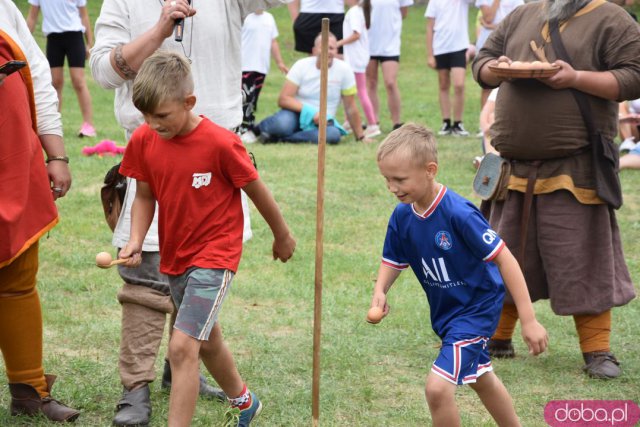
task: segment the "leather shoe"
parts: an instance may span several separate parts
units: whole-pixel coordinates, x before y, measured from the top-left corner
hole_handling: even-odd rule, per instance
[[[602,379],[610,379],[619,377],[621,374],[620,364],[611,352],[599,351],[593,352],[583,353],[583,357],[585,362],[583,369],[591,378]]]
[[[199,374],[199,384],[200,382],[199,395],[203,397],[217,400],[221,402],[226,402],[227,398],[226,394],[219,388],[214,387],[207,383],[206,378],[201,374]],[[162,378],[161,387],[170,391],[172,378],[169,360],[165,360],[164,370]]]
[[[502,340],[500,339],[489,339],[487,347],[488,351],[491,358],[515,358],[515,351],[511,339]]]
[[[116,409],[116,414],[113,420],[113,425],[118,426],[148,426],[151,414],[150,391],[149,386],[147,383],[145,386],[131,391],[124,389],[122,398],[118,403]]]

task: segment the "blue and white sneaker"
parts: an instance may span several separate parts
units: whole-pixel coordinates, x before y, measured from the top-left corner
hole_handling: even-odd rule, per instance
[[[247,408],[243,410],[239,410],[238,408],[230,408],[226,413],[226,422],[225,427],[248,427],[253,419],[255,419],[260,413],[262,409],[262,404],[256,395],[251,391],[251,405]]]

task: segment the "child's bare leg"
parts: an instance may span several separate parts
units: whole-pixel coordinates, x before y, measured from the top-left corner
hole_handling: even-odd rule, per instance
[[[521,425],[514,408],[511,397],[499,378],[492,372],[487,372],[479,377],[476,383],[471,383],[470,386],[478,395],[498,426],[503,427],[520,427]]]
[[[76,93],[76,94],[83,119],[83,121],[93,125],[93,114],[91,100],[91,96],[85,78],[85,69],[82,67],[70,67],[69,71],[73,87]]]
[[[439,89],[439,102],[441,113],[442,120],[451,118],[451,111],[450,88],[451,84],[450,75],[450,69],[438,69]]]
[[[451,78],[454,90],[453,111],[453,117],[454,121],[463,121],[464,103],[464,94],[466,73],[466,69],[461,67],[455,67],[451,69]]]
[[[244,385],[235,364],[232,354],[224,342],[220,326],[217,321],[212,330],[208,341],[203,342],[200,351],[201,358],[206,367],[223,391],[231,398],[238,397],[242,392]]]
[[[461,425],[460,418],[455,398],[456,385],[431,372],[427,377],[425,390],[425,394],[432,418],[432,425],[435,427],[441,426],[446,427],[458,427]]]
[[[172,384],[170,396],[168,422],[168,427],[185,427],[190,425],[194,413],[199,390],[199,359],[198,355],[201,346],[201,342],[177,329],[173,331],[169,345],[169,356],[172,373]]]

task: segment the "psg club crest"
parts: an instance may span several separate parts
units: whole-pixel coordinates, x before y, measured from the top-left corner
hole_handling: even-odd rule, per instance
[[[452,241],[451,236],[447,231],[439,231],[435,236],[435,242],[438,247],[444,250],[448,250],[451,249],[452,245]]]

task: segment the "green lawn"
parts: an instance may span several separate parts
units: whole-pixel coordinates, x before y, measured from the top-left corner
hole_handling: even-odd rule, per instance
[[[431,423],[423,395],[424,379],[437,352],[438,339],[431,330],[426,298],[411,272],[404,273],[390,294],[391,314],[377,327],[364,321],[379,260],[388,217],[396,203],[378,173],[375,158],[376,145],[364,146],[350,139],[327,148],[322,332],[321,423],[327,426],[417,426]],[[54,396],[82,411],[79,426],[109,426],[121,389],[117,369],[121,311],[115,295],[122,283],[115,270],[100,270],[93,265],[95,253],[111,249],[111,234],[104,221],[98,195],[105,171],[119,160],[111,157],[83,157],[80,148],[106,138],[125,143],[113,116],[113,93],[97,87],[88,72],[99,138],[90,140],[75,137],[81,119],[70,83],[65,87],[63,115],[67,148],[74,178],[72,192],[58,203],[62,222],[42,240],[39,285],[44,314],[45,370],[59,375]],[[311,424],[311,402],[317,150],[315,145],[254,144],[249,148],[257,158],[261,176],[273,192],[299,243],[294,257],[287,265],[270,261],[271,233],[254,208],[252,224],[255,236],[246,246],[241,266],[221,316],[226,339],[249,386],[259,394],[265,406],[256,426],[303,426]],[[543,411],[547,401],[562,399],[619,399],[640,401],[637,331],[640,320],[640,305],[637,300],[614,311],[612,346],[622,363],[623,377],[609,382],[588,379],[581,371],[582,362],[572,318],[553,315],[546,301],[535,304],[538,316],[550,333],[550,350],[538,358],[528,356],[521,338],[515,340],[517,359],[509,361],[494,360],[495,371],[512,394],[519,415],[526,426],[544,426]],[[400,84],[403,100],[403,119],[438,128],[440,121],[436,73],[426,68],[424,6],[412,8],[404,26]],[[473,157],[481,152],[478,138],[440,138],[440,180],[458,193],[478,202],[471,189]],[[640,196],[632,189],[640,186],[640,173],[626,170],[622,175],[626,204],[618,213],[628,265],[636,283],[640,278]],[[458,401],[465,426],[494,425],[470,387],[459,388]],[[276,111],[276,98],[284,77],[273,67],[260,98],[259,119]],[[301,56],[294,53],[291,26],[286,8],[273,10],[279,24],[281,46],[288,65]],[[224,409],[221,404],[200,400],[193,426],[221,425]],[[468,131],[476,132],[480,89],[468,75],[465,120]],[[0,425],[50,425],[45,421],[10,417],[8,387],[0,385]],[[152,385],[153,425],[166,425],[168,398],[157,382]],[[101,3],[90,0],[90,16],[94,23]],[[391,123],[385,107],[381,115],[383,130],[389,131]],[[27,0],[15,1],[26,12]],[[156,362],[160,374],[162,357]]]

